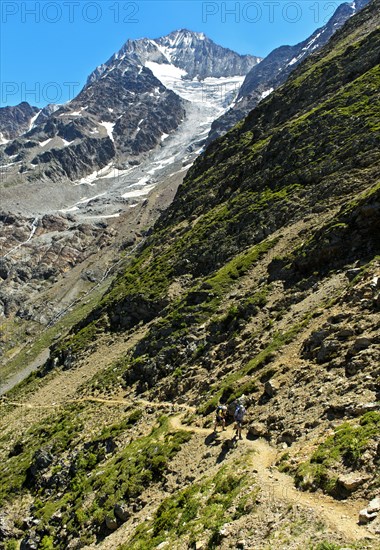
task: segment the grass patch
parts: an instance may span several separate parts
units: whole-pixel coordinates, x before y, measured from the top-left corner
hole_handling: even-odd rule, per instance
[[[336,496],[337,488],[336,484],[338,467],[342,465],[351,469],[358,469],[361,465],[361,458],[370,443],[377,437],[380,427],[380,413],[376,412],[368,412],[360,418],[359,424],[354,424],[346,422],[334,429],[334,434],[321,443],[308,461],[301,463],[297,468],[295,475],[295,480],[297,487],[306,490],[316,490],[320,488],[326,493]]]
[[[283,333],[276,333],[267,347],[258,354],[242,368],[224,377],[222,382],[212,387],[210,391],[214,396],[198,408],[199,414],[207,415],[215,409],[221,398],[226,395],[229,403],[234,399],[241,396],[243,393],[248,395],[251,392],[256,390],[257,378],[253,376],[267,364],[271,359],[276,351],[283,346],[289,344],[297,335],[310,321],[311,314],[308,314],[303,321],[293,326],[287,331]],[[249,374],[252,378],[242,383],[242,379]]]
[[[248,499],[256,496],[259,489],[247,493],[244,489],[248,481],[248,474],[232,472],[230,468],[225,466],[212,478],[195,484],[164,500],[159,507],[152,520],[139,526],[131,540],[126,544],[121,546],[119,550],[150,550],[155,548],[164,540],[174,542],[184,536],[193,543],[208,534],[208,548],[217,548],[219,531],[223,524],[248,512],[246,507]],[[235,511],[231,510],[233,505]]]

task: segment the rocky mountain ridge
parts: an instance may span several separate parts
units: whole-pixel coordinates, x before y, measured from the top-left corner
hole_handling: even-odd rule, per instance
[[[13,318],[47,323],[55,316],[58,305],[56,299],[42,312],[38,298],[41,288],[56,287],[66,271],[85,264],[103,240],[102,234],[109,224],[118,224],[118,217],[129,220],[134,209],[144,208],[148,196],[158,186],[163,190],[156,195],[165,197],[160,206],[165,205],[201,148],[213,119],[223,111],[236,94],[244,75],[256,60],[239,55],[216,45],[203,35],[182,30],[163,38],[161,45],[150,40],[130,41],[110,61],[98,78],[92,78],[79,95],[65,106],[50,105],[41,110],[25,105],[28,112],[26,133],[18,129],[19,136],[2,146],[2,181],[1,254],[0,309],[8,323]],[[209,77],[204,81],[183,79],[184,71],[170,62],[158,49],[166,47],[169,55],[181,57],[182,49],[188,62],[193,54],[193,66],[198,63],[203,47],[207,49],[209,67],[205,65],[199,68],[204,74],[215,75],[224,63],[227,72],[237,76]],[[163,65],[169,74],[159,72]],[[143,217],[147,226],[152,222]],[[159,58],[163,63],[154,63]]]
[[[179,72],[179,76],[199,81],[209,78],[243,77],[259,59],[253,56],[243,56],[215,44],[204,35],[183,30],[154,41],[149,39],[130,41],[106,63],[97,68],[90,76],[85,87],[72,101],[56,109],[46,108],[30,124],[29,130],[3,146],[0,152],[3,174],[3,186],[23,186],[17,193],[21,195],[27,191],[23,182],[45,184],[52,182],[80,183],[92,182],[101,170],[110,173],[112,168],[129,169],[131,163],[141,162],[143,155],[160,146],[163,139],[177,131],[186,118],[192,116],[193,110],[173,89],[168,89],[163,82],[152,73],[149,63],[164,64]]]
[[[347,21],[326,46],[298,67],[284,86],[274,92],[230,132],[205,150],[190,168],[173,201],[131,256],[121,259],[113,283],[54,338],[49,357],[36,374],[1,400],[1,504],[3,508],[0,536],[8,544],[30,547],[123,549],[186,548],[317,550],[352,548],[377,550],[380,516],[378,468],[380,456],[379,413],[380,232],[379,109],[380,1],[374,0],[361,12]],[[233,410],[238,399],[244,401],[247,410],[242,441],[233,436]],[[214,412],[220,400],[228,407],[227,430],[213,433]]]
[[[26,102],[22,102],[18,105],[5,107],[0,109],[0,144],[4,144],[25,132],[30,128],[32,120],[39,111],[37,107],[33,107]]]
[[[245,76],[253,66],[260,62],[261,58],[250,55],[241,55],[216,44],[203,33],[198,33],[184,29],[173,32],[166,36],[155,39],[128,40],[123,47],[104,64],[99,66],[88,78],[87,85],[92,83],[104,75],[116,62],[120,64],[125,58],[132,59],[144,65],[149,61],[161,64],[170,64],[185,71],[183,78],[201,80],[212,77],[216,78],[232,76]]]
[[[252,68],[245,78],[235,102],[227,112],[214,121],[207,142],[209,143],[227,131],[246,116],[257,104],[285,82],[294,69],[305,59],[324,46],[338,29],[351,17],[357,13],[367,4],[369,0],[360,0],[359,2],[345,3],[338,6],[334,14],[325,25],[315,31],[305,40],[293,46],[284,45],[272,51],[259,65]]]

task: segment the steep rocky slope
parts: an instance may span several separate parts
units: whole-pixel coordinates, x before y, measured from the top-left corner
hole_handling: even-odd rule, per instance
[[[206,150],[189,171],[171,206],[163,213],[133,256],[126,258],[113,283],[89,313],[57,339],[42,370],[2,400],[1,500],[3,509],[0,537],[9,541],[22,540],[23,548],[190,548],[377,549],[380,526],[379,479],[379,326],[380,320],[379,165],[380,1],[376,0],[339,30],[322,50],[299,66],[286,84],[263,101],[244,121]],[[229,415],[227,432],[214,436],[211,429],[215,405],[222,399],[232,412],[234,402],[243,395],[247,410],[244,441],[234,439]]]
[[[34,117],[39,114],[39,109],[30,105],[26,102],[23,102],[18,105],[0,108],[0,144],[3,144],[10,140],[15,138],[28,130]]]
[[[130,41],[105,64],[96,69],[79,95],[65,106],[49,105],[40,111],[25,104],[0,111],[0,128],[24,114],[24,126],[19,128],[17,139],[7,140],[0,149],[1,190],[0,241],[0,312],[3,328],[0,365],[17,355],[30,340],[28,332],[41,332],[92,283],[102,279],[110,266],[119,261],[118,250],[129,240],[138,241],[173,196],[178,185],[201,148],[212,122],[231,102],[246,73],[259,60],[252,56],[241,56],[215,44],[202,34],[181,30],[160,39]],[[88,279],[87,272],[100,249],[103,253],[95,272]],[[0,388],[4,386],[6,373],[1,372]]]
[[[351,17],[365,6],[369,0],[362,0],[354,2],[341,4],[326,24],[315,31],[305,40],[293,46],[285,45],[275,49],[258,65],[252,68],[245,78],[235,102],[227,112],[213,122],[207,142],[210,143],[230,129],[247,115],[257,104],[285,82],[294,69],[310,55],[322,48],[330,39],[333,34]]]

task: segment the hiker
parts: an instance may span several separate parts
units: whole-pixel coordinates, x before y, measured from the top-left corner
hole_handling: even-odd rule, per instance
[[[219,404],[216,410],[216,416],[214,426],[214,433],[216,433],[217,429],[217,427],[221,425],[223,430],[225,430],[227,408],[225,405]]]
[[[240,439],[242,439],[241,431],[242,429],[242,425],[243,423],[246,410],[242,402],[238,401],[236,407],[234,415],[235,425],[236,436]]]

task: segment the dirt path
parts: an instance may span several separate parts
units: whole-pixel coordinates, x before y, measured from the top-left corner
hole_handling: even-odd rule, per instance
[[[331,497],[318,493],[308,493],[299,491],[294,487],[293,478],[273,468],[279,452],[263,439],[253,441],[244,438],[237,444],[245,449],[251,449],[255,451],[252,461],[252,466],[257,472],[259,485],[271,486],[273,497],[286,502],[311,508],[332,530],[340,533],[345,537],[352,540],[359,540],[365,537],[375,539],[365,527],[357,525],[358,511],[364,507],[365,503],[338,502]],[[170,418],[171,425],[174,429],[187,431],[203,435],[209,435],[211,430],[182,424],[180,415]],[[229,427],[221,435],[227,439],[231,439],[235,436],[233,429]]]
[[[43,384],[27,396],[25,401],[8,400],[6,396],[1,396],[0,405],[12,405],[16,408],[5,415],[0,415],[0,429],[3,435],[11,433],[13,439],[21,436],[32,425],[43,420],[53,409],[66,404],[78,402],[76,395],[78,390],[84,383],[89,381],[96,375],[109,367],[129,350],[146,332],[148,324],[128,338],[122,337],[113,337],[111,346],[106,344],[111,340],[100,341],[97,349],[92,352],[90,356],[84,359],[76,366],[69,370],[59,371],[49,379],[45,379]],[[83,397],[83,400],[96,400],[96,397]],[[113,404],[125,405],[123,400]],[[107,354],[105,357],[105,349],[107,349]]]
[[[357,524],[358,512],[364,506],[364,502],[338,502],[328,496],[318,493],[309,493],[298,491],[294,486],[292,477],[278,471],[274,466],[279,452],[262,438],[254,441],[244,438],[237,442],[237,447],[246,450],[252,450],[251,468],[257,476],[259,485],[270,489],[273,499],[293,505],[299,505],[310,509],[318,517],[334,532],[340,533],[345,538],[353,541],[366,538],[370,540],[374,538],[366,528]],[[170,425],[173,430],[182,430],[202,436],[210,436],[212,430],[195,426],[183,424],[183,414],[178,414],[180,410],[194,412],[195,409],[184,404],[175,404],[168,402],[152,402],[141,399],[116,398],[112,399],[90,396],[85,396],[77,399],[68,399],[64,402],[40,404],[36,403],[25,403],[3,400],[3,404],[12,405],[26,409],[46,409],[50,410],[61,406],[65,403],[94,402],[110,406],[120,405],[124,406],[140,404],[151,408],[164,409],[177,412],[175,416],[170,417]],[[225,431],[218,435],[225,440],[231,440],[235,437],[233,429],[230,425]]]

